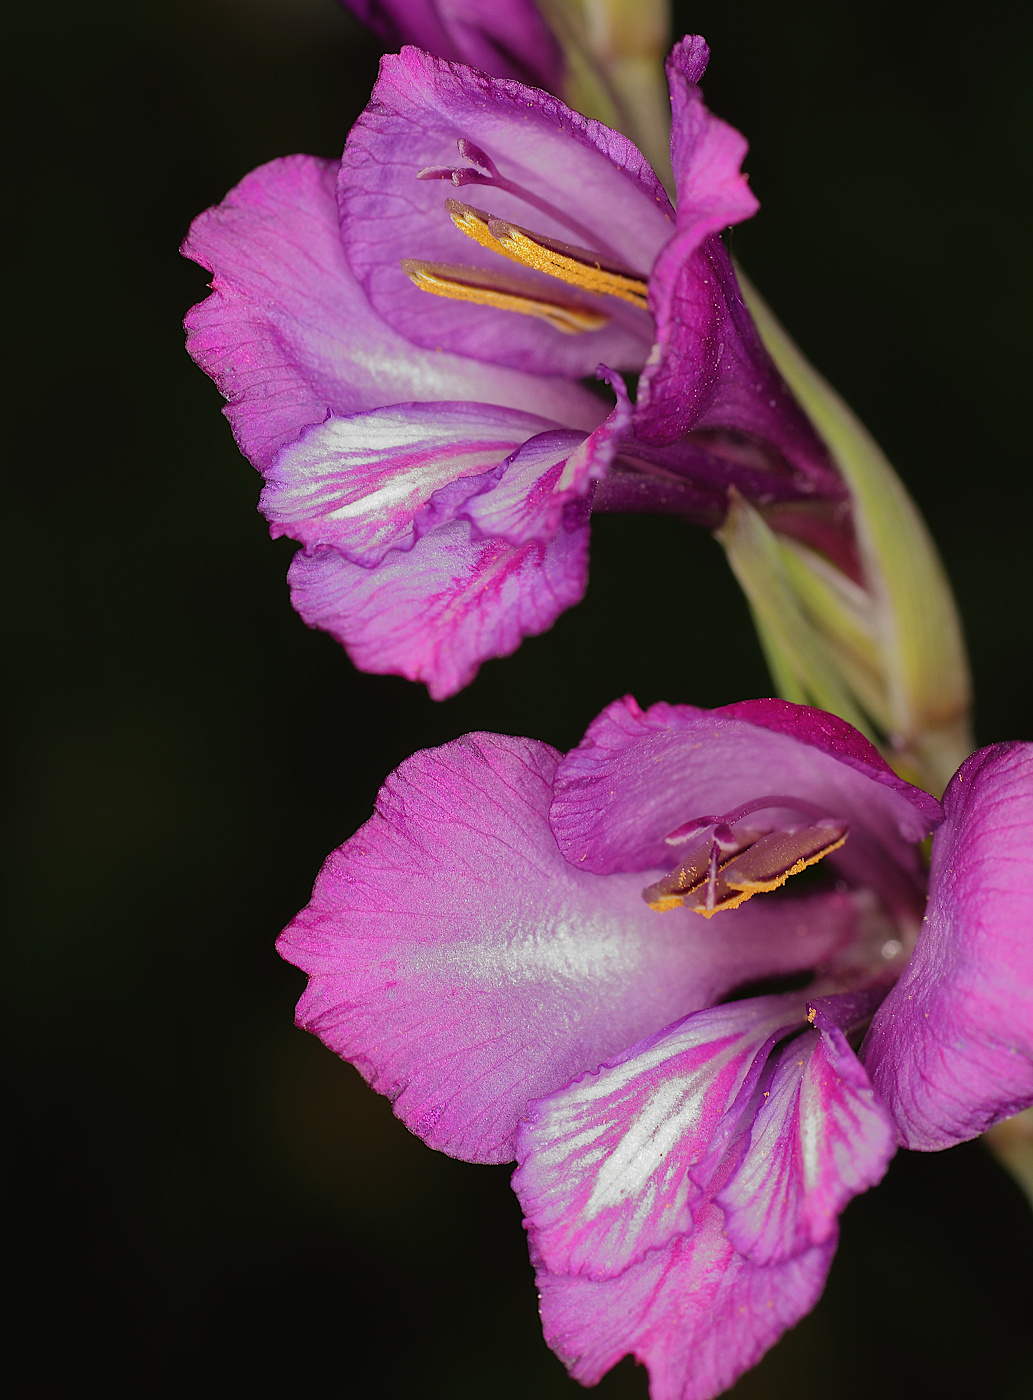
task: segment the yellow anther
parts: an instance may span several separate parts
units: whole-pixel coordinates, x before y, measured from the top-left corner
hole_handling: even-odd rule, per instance
[[[820,825],[791,830],[778,830],[743,840],[743,848],[719,861],[714,877],[710,873],[710,846],[705,842],[687,857],[678,870],[644,891],[649,907],[663,913],[681,904],[708,919],[717,913],[737,908],[758,893],[770,892],[785,884],[787,880],[843,846],[849,833],[846,823]]]
[[[687,906],[694,912],[701,915],[708,920],[716,914],[738,908],[749,899],[757,891],[731,893],[725,893],[722,898],[713,908],[709,908],[704,904],[695,904],[683,899],[679,903]],[[650,903],[649,907],[660,912],[664,912],[657,903]],[[674,906],[668,903],[667,908]]]
[[[728,887],[743,893],[747,899],[757,893],[773,891],[785,884],[788,879],[821,860],[844,845],[848,833],[844,833],[819,849],[799,857],[789,868],[776,872],[751,873],[747,868],[740,873],[735,872],[734,865],[744,865],[760,849],[761,843],[740,857],[721,873]],[[772,853],[766,850],[765,854],[770,861]],[[782,833],[776,833],[772,835],[777,839]],[[789,844],[784,839],[780,845]],[[773,841],[770,836],[766,841]]]
[[[674,895],[656,899],[649,902],[649,907],[656,912],[666,912],[671,909],[684,905],[684,899],[680,896],[672,896]]]
[[[504,256],[512,256],[494,236],[489,229],[489,220],[491,216],[485,212],[453,199],[446,199],[445,208],[457,229],[484,247]]]
[[[646,279],[630,271],[626,272],[605,266],[591,251],[552,241],[500,220],[492,219],[489,228],[508,256],[528,266],[595,294],[615,296],[645,310],[648,306],[648,285]]]
[[[419,289],[437,295],[537,317],[546,321],[565,334],[578,334],[599,329],[607,323],[608,317],[588,306],[542,296],[539,288],[522,280],[478,268],[405,259],[399,265]]]
[[[446,208],[456,227],[482,246],[533,269],[594,294],[615,296],[645,310],[648,304],[648,282],[644,276],[589,249],[554,240],[449,198]]]

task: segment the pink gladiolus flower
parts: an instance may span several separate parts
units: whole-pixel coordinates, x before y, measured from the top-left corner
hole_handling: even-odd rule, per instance
[[[224,392],[238,444],[267,479],[260,505],[273,530],[303,543],[290,568],[292,601],[305,620],[337,636],[360,669],[423,680],[438,699],[468,684],[485,658],[506,655],[581,598],[587,584],[588,510],[667,510],[711,526],[723,519],[730,486],[786,523],[800,507],[810,537],[843,508],[844,486],[759,342],[717,232],[757,208],[741,173],[744,139],[706,110],[697,84],[709,51],[700,39],[678,44],[670,61],[678,210],[633,144],[542,91],[407,50],[385,58],[372,103],[351,133],[341,164],[297,155],[260,168],[193,224],[183,252],[213,272],[213,294],[187,315],[188,349]],[[578,381],[602,363],[643,370],[634,412],[613,372],[613,411]],[[489,246],[496,237],[530,241],[564,276],[523,268]],[[471,251],[479,259],[460,301],[448,267]],[[478,207],[449,200],[442,176],[456,195],[473,185]],[[409,278],[446,284],[449,295],[428,295]],[[570,286],[569,278],[604,279],[601,293]]]
[[[607,708],[567,756],[533,740],[478,733],[408,759],[383,787],[372,819],[325,863],[309,905],[281,935],[280,952],[310,975],[297,1018],[392,1099],[397,1115],[429,1145],[471,1162],[519,1161],[514,1183],[526,1215],[546,1337],[576,1378],[591,1385],[629,1351],[649,1366],[653,1400],[705,1400],[723,1391],[819,1297],[837,1241],[837,1216],[851,1197],[879,1181],[898,1143],[928,1151],[952,1145],[1033,1103],[1033,745],[999,744],[968,758],[939,802],[895,776],[863,736],[832,715],[780,701],[750,701],[711,711],[622,700]],[[830,878],[793,890],[796,872],[815,862]],[[792,975],[796,990],[748,991],[760,981]],[[918,847],[934,831],[928,873]]]

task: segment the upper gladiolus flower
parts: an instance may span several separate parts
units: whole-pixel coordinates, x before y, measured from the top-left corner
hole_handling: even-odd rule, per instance
[[[763,509],[805,508],[809,529],[842,504],[843,486],[764,351],[741,301],[717,230],[757,207],[739,170],[746,143],[706,111],[696,82],[708,53],[701,40],[685,40],[672,56],[678,213],[639,152],[623,136],[580,116],[546,93],[408,50],[386,58],[373,102],[351,135],[340,166],[299,156],[261,168],[194,223],[183,251],[215,273],[212,296],[187,316],[189,350],[226,393],[238,442],[267,478],[261,505],[274,530],[304,543],[291,568],[292,600],[305,619],[334,633],[361,668],[424,680],[439,699],[467,684],[484,658],[506,654],[581,597],[587,581],[587,509],[667,509],[711,525],[725,517],[729,485]],[[601,362],[639,368],[648,360],[635,416],[617,379],[614,411],[574,381]],[[443,197],[443,175],[457,191],[472,183],[487,210]],[[447,260],[470,248],[489,265],[464,269]]]
[[[383,787],[373,819],[325,863],[310,904],[282,935],[280,951],[311,975],[298,1018],[394,1101],[396,1114],[430,1145],[472,1162],[520,1161],[514,1181],[526,1213],[548,1340],[578,1379],[591,1384],[628,1351],[649,1365],[654,1400],[704,1400],[721,1392],[817,1300],[836,1244],[838,1211],[881,1177],[897,1142],[927,1150],[948,1146],[1033,1103],[1033,745],[998,745],[967,760],[940,803],[896,777],[864,738],[837,718],[779,701],[747,702],[713,711],[659,705],[644,713],[629,699],[609,707],[565,758],[541,742],[481,734],[412,757]],[[729,999],[737,988],[794,972],[803,990]],[[818,861],[838,880],[794,894],[794,874]],[[928,879],[917,846],[936,827]]]

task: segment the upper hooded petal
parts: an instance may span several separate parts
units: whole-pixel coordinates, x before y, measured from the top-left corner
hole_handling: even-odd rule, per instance
[[[598,872],[641,869],[677,863],[665,837],[686,822],[702,816],[722,815],[765,795],[799,797],[850,823],[850,838],[834,859],[845,871],[855,871],[889,899],[895,899],[898,880],[920,879],[913,847],[941,817],[936,799],[896,777],[866,739],[844,722],[807,707],[780,701],[745,702],[713,711],[658,703],[644,712],[630,696],[609,706],[590,726],[581,745],[565,757],[558,774],[551,821],[561,849],[571,862]]]
[[[658,258],[650,280],[650,307],[656,323],[656,341],[640,383],[634,427],[642,441],[668,445],[697,427],[733,430],[758,438],[797,475],[801,487],[824,495],[845,496],[845,490],[820,440],[775,367],[744,304],[730,258],[716,233],[751,216],[759,205],[740,169],[748,145],[737,131],[708,113],[696,82],[698,65],[688,39],[672,50],[667,66],[672,102],[672,161],[677,189],[677,231]]]
[[[896,1148],[893,1122],[828,1007],[849,998],[833,997],[811,1009],[816,1027],[792,1038],[778,1056],[765,1083],[743,1159],[716,1198],[726,1213],[726,1232],[738,1250],[759,1264],[773,1264],[835,1238],[838,1215],[853,1196],[880,1181]]]
[[[409,43],[443,59],[469,64],[495,77],[516,79],[557,92],[564,72],[561,49],[533,0],[342,0],[346,6],[385,40],[392,50]]]
[[[741,167],[749,146],[744,137],[734,128],[708,111],[697,83],[702,71],[699,36],[688,36],[675,45],[666,63],[672,110],[671,155],[677,193],[676,232],[664,255],[673,247],[680,248],[682,257],[720,230],[751,217],[760,206]]]
[[[914,953],[904,973],[875,1016],[861,1056],[874,1085],[892,1111],[903,1145],[917,1150],[937,1150],[976,1136],[996,1122],[1033,1104],[1033,743],[1007,743],[988,747],[969,757],[948,785],[943,801],[946,818],[933,839],[928,910]]]
[[[591,374],[600,360],[617,368],[641,368],[649,349],[653,327],[646,313],[612,297],[587,299],[612,318],[605,328],[569,336],[537,318],[418,291],[398,265],[401,259],[476,266],[512,275],[515,269],[553,296],[564,283],[518,268],[511,260],[472,241],[455,227],[443,203],[458,192],[449,181],[416,178],[420,169],[465,167],[457,142],[468,141],[494,161],[501,175],[585,226],[583,233],[506,190],[476,184],[464,186],[460,197],[488,213],[552,238],[615,255],[633,270],[647,275],[659,249],[674,231],[673,213],[666,193],[642,154],[624,137],[540,91],[436,59],[411,47],[384,57],[371,102],[351,130],[342,160],[339,191],[343,237],[352,269],[377,311],[415,344],[452,351],[538,373]]]
[[[774,1041],[804,1023],[807,999],[799,995],[747,999],[700,1012],[629,1050],[597,1071],[545,1099],[530,1103],[517,1137],[518,1170],[513,1180],[536,1251],[552,1273],[583,1273],[595,1278],[610,1278],[692,1227],[694,1208],[724,1154]]]
[[[270,465],[279,449],[309,425],[322,423],[329,409],[339,415],[410,400],[475,400],[520,409],[568,426],[591,431],[606,413],[599,401],[580,386],[522,374],[442,352],[419,350],[375,314],[351,273],[341,242],[335,191],[337,163],[306,156],[291,156],[270,163],[248,174],[221,202],[196,218],[181,251],[213,273],[212,294],[187,314],[188,350],[229,400],[226,411],[241,449],[260,469]]]
[[[546,1340],[582,1384],[593,1385],[628,1352],[649,1367],[651,1400],[709,1400],[723,1392],[815,1304],[823,1289],[836,1240],[832,1239],[776,1266],[759,1266],[738,1253],[724,1232],[722,1212],[712,1204],[701,1210],[691,1235],[683,1235],[610,1280],[598,1280],[537,1270],[540,1306]]]
[[[548,1095],[665,1025],[713,1002],[743,980],[813,966],[852,933],[855,914],[849,899],[834,895],[813,901],[786,900],[758,918],[747,904],[713,927],[685,910],[658,916],[641,901],[638,876],[599,877],[571,867],[560,854],[547,822],[558,753],[536,741],[480,734],[413,756],[384,784],[372,819],[325,862],[309,905],[282,934],[280,952],[311,976],[297,1019],[359,1068],[377,1090],[390,1096],[399,1117],[433,1147],[469,1160],[500,1162],[511,1158],[514,1131],[529,1099]]]

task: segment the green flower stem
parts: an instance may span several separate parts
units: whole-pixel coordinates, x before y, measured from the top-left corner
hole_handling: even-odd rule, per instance
[[[865,577],[864,602],[852,598],[847,580],[835,587],[826,564],[823,577],[803,550],[787,546],[793,559],[784,566],[803,608],[826,641],[833,637],[853,676],[849,685],[856,702],[865,691],[864,709],[883,734],[885,751],[899,769],[915,775],[929,790],[940,793],[953,772],[974,747],[970,727],[971,683],[960,622],[948,579],[930,535],[912,499],[870,434],[824,379],[809,364],[747,279],[740,274],[744,297],[774,361],[820,433],[851,492],[854,524]],[[853,718],[833,705],[844,718]]]

